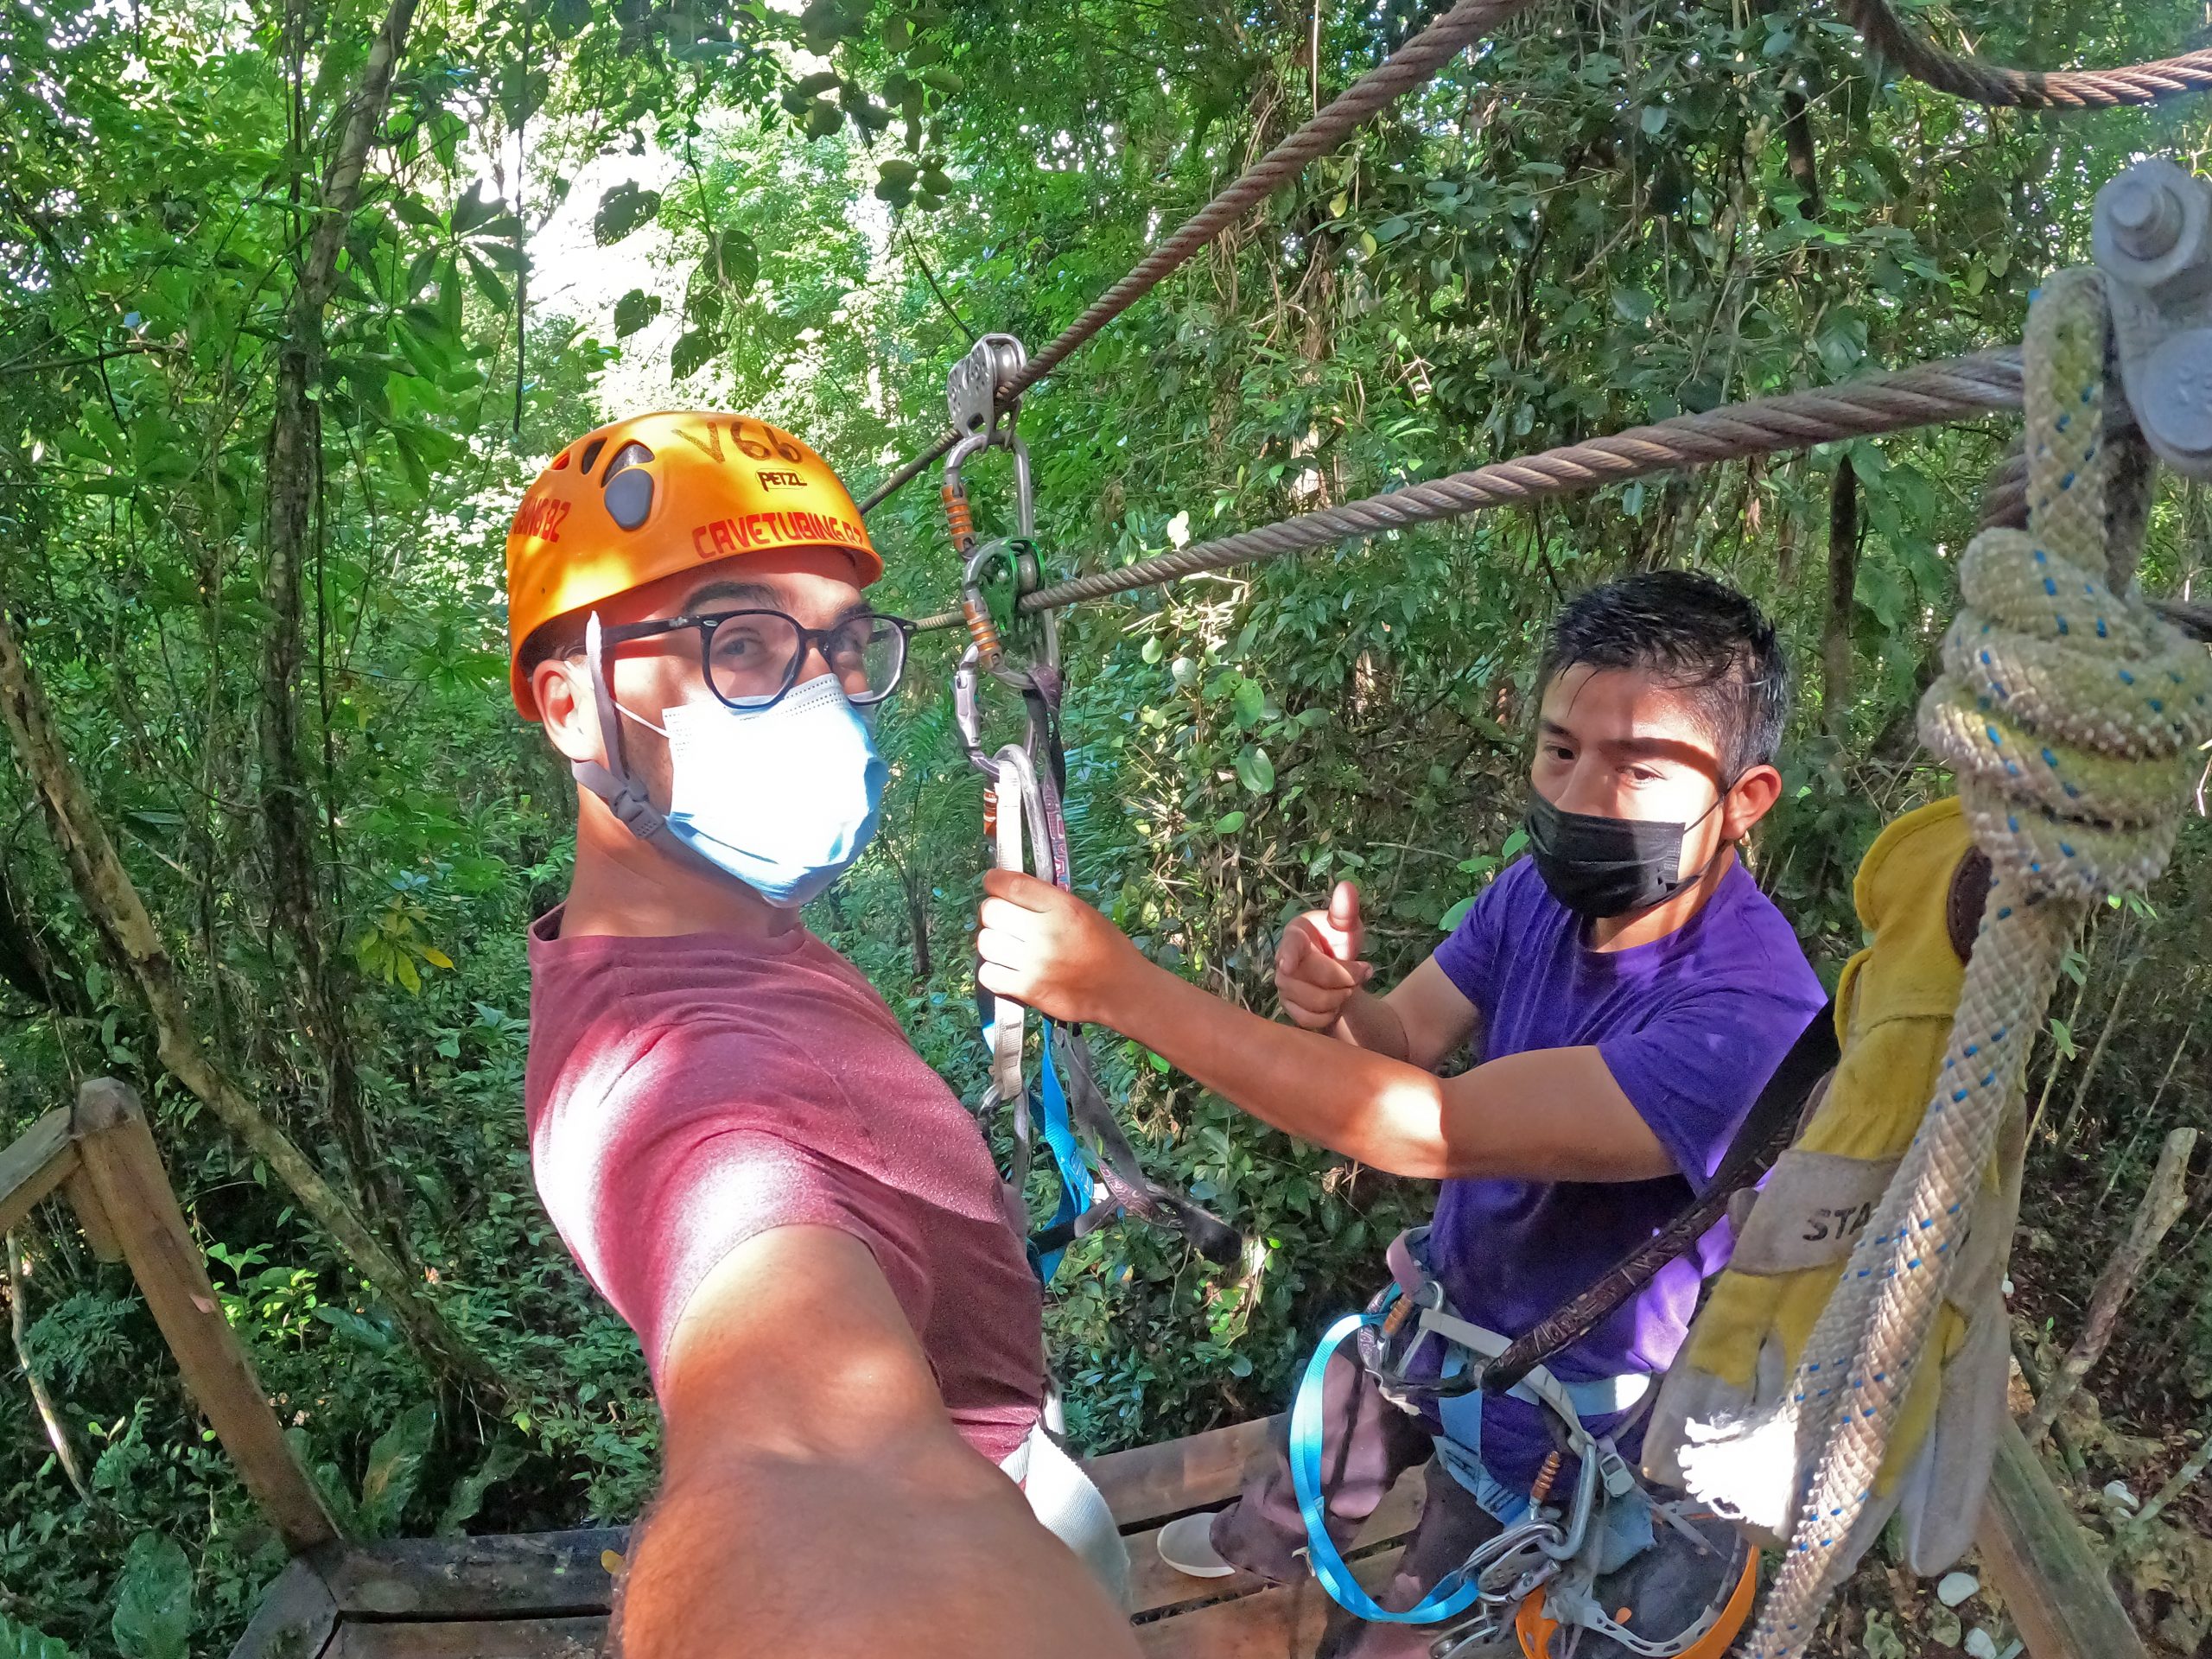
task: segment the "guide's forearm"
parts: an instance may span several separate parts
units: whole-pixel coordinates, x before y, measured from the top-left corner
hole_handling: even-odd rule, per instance
[[[1109,996],[1105,1021],[1239,1107],[1284,1131],[1391,1173],[1429,1179],[1469,1172],[1447,1167],[1442,1085],[1435,1076],[1354,1043],[1271,1021],[1229,1005],[1154,964],[1147,963]]]
[[[1385,997],[1362,990],[1354,992],[1331,1034],[1341,1041],[1394,1060],[1405,1061],[1408,1057],[1408,1040],[1402,1021]]]

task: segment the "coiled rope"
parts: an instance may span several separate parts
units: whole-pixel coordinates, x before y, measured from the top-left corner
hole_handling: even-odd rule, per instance
[[[2212,48],[2196,50],[2164,60],[2110,70],[2038,72],[1988,64],[1976,58],[1944,53],[1910,32],[1883,0],[1845,0],[1844,10],[1865,41],[1908,74],[1947,94],[1990,106],[2075,110],[2146,104],[2171,96],[2212,88]]]
[[[1812,1638],[1873,1486],[1896,1417],[1923,1352],[2001,1122],[2018,1106],[2029,1052],[2044,1020],[2061,957],[2089,906],[2104,894],[2145,887],[2166,864],[2192,780],[2191,752],[2212,737],[2212,658],[2171,631],[2131,591],[2141,516],[2116,493],[2102,423],[2107,327],[2101,289],[2093,271],[2055,276],[2031,309],[2026,340],[2030,529],[1984,531],[1961,560],[1962,607],[1945,640],[1944,672],[1921,705],[1922,739],[1956,773],[1974,839],[1993,861],[1993,884],[1936,1091],[1920,1131],[1812,1333],[1781,1416],[1795,1421],[1798,1445],[1822,1446],[1777,1580],[1746,1650],[1758,1659],[1794,1659]]]
[[[2023,396],[2019,353],[2009,347],[1832,386],[1751,400],[1481,467],[1045,587],[1021,598],[1018,608],[1026,614],[1158,585],[1254,560],[1290,554],[1498,506],[1566,494],[1685,467],[1804,447],[1840,438],[1876,435],[2016,407]],[[957,626],[963,613],[954,609],[922,618],[918,631]]]
[[[1466,45],[1494,31],[1529,3],[1530,0],[1460,0],[1325,106],[1212,199],[1090,305],[1069,327],[1029,359],[1026,367],[999,391],[1001,403],[1010,402],[1044,378],[1086,341],[1319,156],[1333,149],[1368,117],[1427,82]],[[859,505],[865,515],[946,453],[958,439],[948,431],[925,450],[898,469]]]

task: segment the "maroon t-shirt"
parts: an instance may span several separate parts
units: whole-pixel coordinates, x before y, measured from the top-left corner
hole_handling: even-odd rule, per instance
[[[637,1332],[656,1381],[687,1299],[728,1251],[763,1231],[798,1224],[836,1227],[870,1248],[928,1359],[956,1427],[976,1450],[995,1462],[1014,1452],[1039,1418],[1044,1383],[1040,1293],[1013,1225],[995,1165],[974,1120],[910,1046],[893,1015],[855,967],[802,927],[766,942],[714,932],[669,938],[558,937],[560,910],[533,925],[527,1109],[534,1177],[548,1212],[587,1276]]]

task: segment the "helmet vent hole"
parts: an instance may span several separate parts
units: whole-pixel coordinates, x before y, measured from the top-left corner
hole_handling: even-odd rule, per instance
[[[645,523],[652,509],[653,495],[652,475],[633,465],[612,479],[606,487],[604,499],[607,509],[619,526],[626,531],[635,531]],[[615,465],[620,467],[623,457],[618,456]]]
[[[588,474],[596,462],[607,442],[603,437],[594,438],[586,444],[582,453],[579,467],[580,473]]]
[[[652,461],[654,451],[644,444],[633,442],[626,444],[618,450],[608,462],[601,479],[602,487],[610,485],[616,477],[629,468]]]
[[[570,452],[565,449],[556,459],[552,464],[552,470],[563,470],[569,466],[570,459]]]

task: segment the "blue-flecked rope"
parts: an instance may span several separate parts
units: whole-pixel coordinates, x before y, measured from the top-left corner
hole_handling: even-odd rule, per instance
[[[2107,318],[2095,274],[2082,270],[2054,276],[2032,306],[2025,346],[2029,527],[1985,531],[1961,560],[1962,607],[1945,641],[1945,671],[1921,706],[1923,741],[1955,771],[1977,842],[1992,860],[1993,880],[1937,1084],[1920,1130],[1815,1328],[1784,1401],[1801,1446],[1819,1446],[1782,1567],[1745,1652],[1757,1659],[1793,1659],[1806,1648],[1843,1566],[1857,1555],[1857,1530],[1930,1334],[2001,1124],[2019,1101],[2029,1051],[2044,1018],[2059,963],[2088,906],[2104,894],[2145,887],[2166,863],[2194,775],[2194,752],[2212,737],[2212,658],[2164,623],[2130,590],[2138,547],[2109,521],[2103,411]]]

